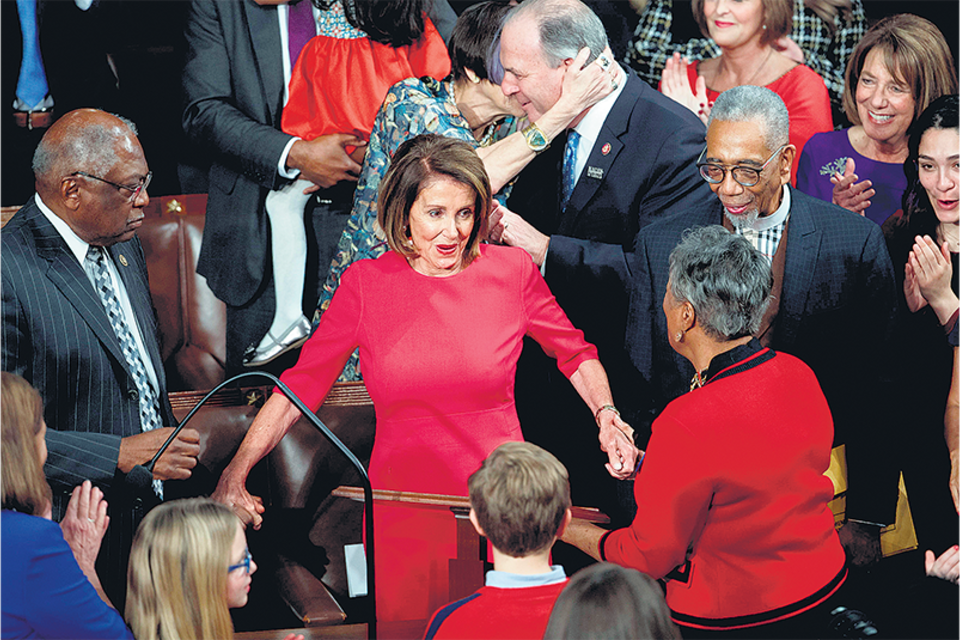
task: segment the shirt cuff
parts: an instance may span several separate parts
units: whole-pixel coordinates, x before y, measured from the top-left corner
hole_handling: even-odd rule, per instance
[[[281,155],[278,164],[278,172],[281,177],[292,180],[298,178],[300,171],[299,169],[287,169],[286,164],[287,158],[294,143],[301,139],[297,137],[292,137],[288,142]]]

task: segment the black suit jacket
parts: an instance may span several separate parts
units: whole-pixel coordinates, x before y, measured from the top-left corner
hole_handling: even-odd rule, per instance
[[[690,111],[656,91],[630,71],[625,86],[608,115],[565,210],[560,212],[559,200],[562,162],[565,140],[559,138],[521,173],[507,206],[528,220],[543,233],[551,236],[544,277],[573,324],[584,331],[587,339],[600,347],[602,357],[622,348],[629,264],[638,232],[647,224],[668,213],[699,209],[716,201],[694,166],[704,146],[705,127]]]
[[[191,4],[185,34],[189,50],[182,80],[186,102],[182,123],[188,138],[212,154],[207,214],[198,268],[218,298],[233,306],[242,306],[254,298],[264,278],[269,257],[268,224],[263,204],[266,194],[285,183],[276,166],[291,136],[279,130],[284,90],[281,45],[276,6],[259,6],[252,0],[196,0]]]
[[[616,403],[625,415],[632,413],[638,383],[624,351],[624,331],[627,312],[629,268],[637,234],[650,222],[672,211],[697,209],[716,201],[694,165],[704,146],[705,127],[691,112],[646,85],[630,70],[627,81],[604,122],[565,211],[560,212],[559,199],[565,138],[560,137],[521,172],[507,206],[550,237],[544,278],[571,321],[598,348],[600,359],[608,374]],[[552,361],[529,339],[518,364],[516,388],[517,407],[525,437],[553,452],[568,468],[575,503],[598,506],[626,526],[632,514],[621,510],[617,498],[618,487],[603,467],[606,458],[597,445],[593,416]]]
[[[137,387],[101,302],[84,271],[66,243],[31,199],[7,224],[0,235],[0,266],[3,327],[2,370],[20,374],[38,390],[44,402],[48,453],[45,473],[54,491],[54,515],[63,514],[71,489],[87,478],[102,489],[113,506],[113,489],[120,490],[123,484],[117,466],[121,438],[141,433]],[[140,242],[137,238],[108,248],[127,289],[146,348],[156,369],[162,418],[165,425],[175,424],[166,389],[155,316],[148,287],[147,270]]]
[[[893,388],[890,359],[898,321],[898,295],[892,264],[879,226],[860,216],[792,189],[782,290],[771,347],[802,359],[816,374],[833,413],[836,444],[846,443],[849,483],[847,508],[849,517],[879,523],[893,523],[897,494],[898,467],[892,458],[898,431],[892,411]],[[633,281],[627,338],[630,357],[652,393],[647,422],[671,400],[687,391],[694,371],[692,365],[669,346],[662,304],[668,280],[668,257],[686,228],[722,223],[722,214],[712,209],[671,216],[648,227],[639,235],[632,271]]]

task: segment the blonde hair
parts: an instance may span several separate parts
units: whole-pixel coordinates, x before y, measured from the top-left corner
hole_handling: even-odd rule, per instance
[[[3,398],[0,407],[0,478],[3,497],[2,508],[32,515],[40,515],[51,500],[51,489],[45,478],[37,446],[37,437],[43,424],[43,408],[41,396],[25,379],[13,373],[3,372],[0,376],[0,392]]]
[[[228,566],[239,519],[227,507],[208,498],[192,498],[166,502],[150,511],[143,520],[134,539],[129,562],[125,618],[137,640],[196,640],[233,638],[233,628],[227,601]]]

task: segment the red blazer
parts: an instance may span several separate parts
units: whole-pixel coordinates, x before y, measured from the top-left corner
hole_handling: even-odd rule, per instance
[[[843,583],[845,559],[827,503],[833,496],[832,482],[823,475],[828,466],[833,436],[832,416],[813,372],[797,358],[765,349],[755,341],[714,358],[707,373],[708,384],[671,402],[653,424],[653,433],[635,485],[638,512],[631,527],[611,532],[599,543],[604,559],[641,570],[658,579],[668,577],[666,598],[676,623],[703,628],[733,628],[763,624],[801,613],[829,597]]]

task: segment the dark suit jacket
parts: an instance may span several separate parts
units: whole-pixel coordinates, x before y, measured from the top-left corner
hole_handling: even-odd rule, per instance
[[[698,209],[716,202],[714,197],[694,165],[705,144],[705,127],[691,112],[656,91],[630,71],[626,85],[608,115],[565,210],[560,213],[559,198],[564,139],[557,139],[550,148],[534,160],[520,175],[507,205],[530,222],[542,232],[551,236],[544,275],[553,292],[575,326],[604,352],[622,348],[630,256],[640,229],[666,213]]]
[[[182,124],[189,139],[213,153],[206,221],[198,268],[218,298],[233,306],[242,306],[252,299],[264,278],[269,257],[268,224],[263,206],[266,193],[287,182],[278,174],[277,164],[291,136],[279,130],[284,88],[281,45],[276,7],[259,6],[252,0],[195,0],[190,7],[185,34],[189,49],[182,81],[186,102]]]
[[[7,224],[0,235],[0,267],[3,327],[2,370],[20,374],[38,390],[44,402],[48,453],[45,473],[54,491],[54,516],[62,515],[72,488],[87,478],[103,489],[113,507],[112,489],[121,490],[122,478],[117,470],[120,438],[141,433],[137,388],[101,302],[79,262],[69,250],[67,244],[31,199]],[[167,396],[155,316],[148,287],[146,264],[138,238],[109,247],[127,291],[147,349],[156,369],[162,417],[165,425],[175,424]],[[118,259],[123,254],[128,267]]]
[[[572,322],[598,349],[618,407],[627,415],[636,396],[637,380],[624,351],[624,332],[627,309],[630,258],[639,230],[666,213],[717,205],[709,188],[699,175],[694,163],[704,147],[705,127],[691,112],[646,85],[630,70],[626,84],[608,114],[565,211],[560,212],[559,199],[565,138],[560,137],[521,172],[507,206],[550,237],[545,274],[547,283]],[[598,506],[626,526],[632,514],[619,511],[616,484],[604,469],[605,456],[597,445],[593,417],[552,360],[528,339],[518,365],[516,389],[517,407],[525,438],[552,451],[568,468],[575,503]]]
[[[891,461],[891,448],[897,437],[890,404],[893,396],[889,362],[898,316],[898,296],[892,265],[878,224],[792,189],[781,299],[771,347],[800,358],[814,370],[835,418],[835,444],[846,443],[849,481],[848,517],[881,523],[893,523],[897,492],[897,466]],[[646,382],[652,395],[648,421],[670,401],[687,391],[694,371],[692,365],[669,346],[662,303],[668,282],[668,257],[686,228],[722,223],[722,214],[713,209],[675,215],[646,227],[639,236],[632,271],[633,283],[626,338],[631,359]]]

